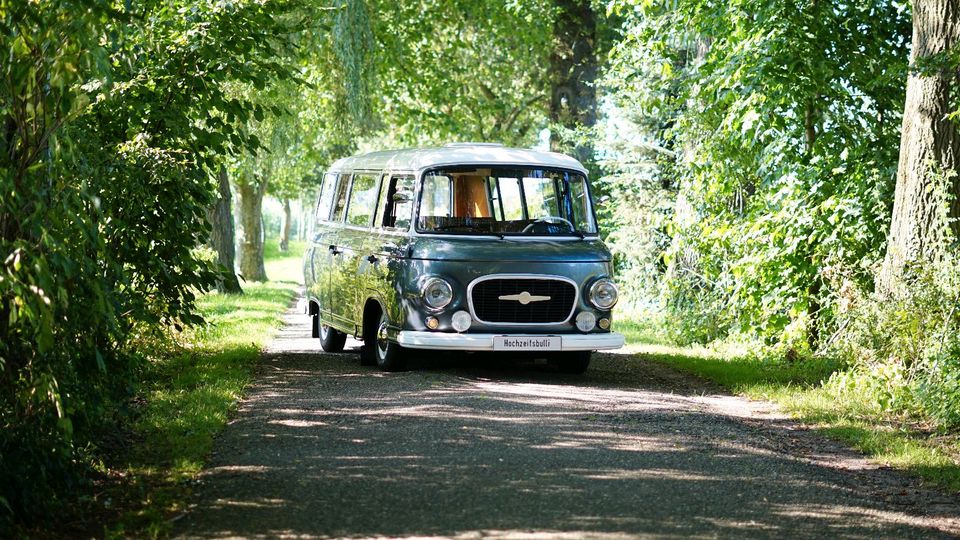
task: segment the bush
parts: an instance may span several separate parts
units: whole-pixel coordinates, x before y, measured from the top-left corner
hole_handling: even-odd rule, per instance
[[[960,428],[960,274],[957,251],[949,251],[947,256],[937,265],[914,268],[902,293],[895,297],[882,297],[872,294],[853,295],[848,312],[841,315],[841,330],[835,338],[829,352],[847,358],[853,367],[850,372],[835,374],[825,386],[840,397],[852,392],[858,394],[878,412],[910,416],[932,420],[937,428],[944,431]]]

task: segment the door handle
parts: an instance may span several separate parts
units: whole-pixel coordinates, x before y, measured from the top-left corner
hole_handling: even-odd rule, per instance
[[[366,259],[372,264],[375,264],[378,260],[378,258],[374,255],[370,254]]]

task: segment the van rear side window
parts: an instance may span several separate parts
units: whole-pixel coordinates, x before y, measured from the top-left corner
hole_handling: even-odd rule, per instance
[[[336,193],[335,204],[332,221],[337,222],[342,222],[347,200],[348,190],[350,183],[350,174],[343,174],[340,177]]]
[[[333,173],[327,173],[324,178],[321,189],[316,215],[317,222],[324,221],[330,220],[330,213],[333,202],[336,185],[337,175]]]
[[[373,217],[375,210],[378,191],[377,192],[379,175],[371,174],[354,174],[349,205],[347,212],[347,223],[359,226],[369,226]]]

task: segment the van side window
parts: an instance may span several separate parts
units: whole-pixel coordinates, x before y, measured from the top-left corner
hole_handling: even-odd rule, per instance
[[[386,228],[405,229],[409,228],[412,214],[413,203],[414,177],[409,175],[395,176],[383,182],[377,219],[377,223]],[[400,200],[396,200],[399,192]]]
[[[324,177],[320,192],[319,200],[317,208],[316,217],[317,222],[325,221],[329,220],[331,208],[333,203],[337,177],[336,173],[327,173]]]
[[[336,193],[335,204],[332,221],[337,222],[342,222],[347,200],[348,190],[350,183],[350,174],[343,174],[340,177]]]
[[[415,181],[413,176],[402,176],[394,178],[394,191],[407,194],[408,201],[395,201],[393,205],[392,217],[394,221],[392,226],[399,229],[408,229],[411,223],[414,200]]]
[[[363,173],[365,174],[354,174],[349,203],[347,211],[347,223],[359,226],[369,226],[372,220],[375,210],[378,191],[378,183],[379,175],[375,174]]]
[[[596,229],[590,210],[590,204],[586,181],[582,178],[573,177],[565,173],[568,179],[569,190],[569,198],[572,206],[570,215],[572,216],[574,224],[581,230],[595,233]]]

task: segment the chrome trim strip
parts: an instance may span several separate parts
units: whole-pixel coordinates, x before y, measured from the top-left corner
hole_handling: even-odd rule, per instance
[[[539,337],[556,336],[562,338],[561,351],[607,350],[620,348],[625,344],[624,335],[617,333],[571,334],[487,334],[453,333],[422,331],[409,331],[403,330],[397,336],[397,343],[404,347],[414,349],[480,351],[492,351],[494,346],[494,337],[508,335],[512,337]]]
[[[541,274],[489,274],[475,279],[471,281],[467,288],[467,300],[469,311],[474,320],[482,324],[495,325],[526,326],[547,326],[551,325],[564,324],[570,321],[577,307],[579,298],[580,290],[578,284],[573,280],[565,276]],[[570,312],[564,320],[542,323],[491,322],[480,319],[476,314],[473,303],[472,293],[474,286],[478,283],[496,279],[526,279],[564,281],[574,286],[575,293]]]

